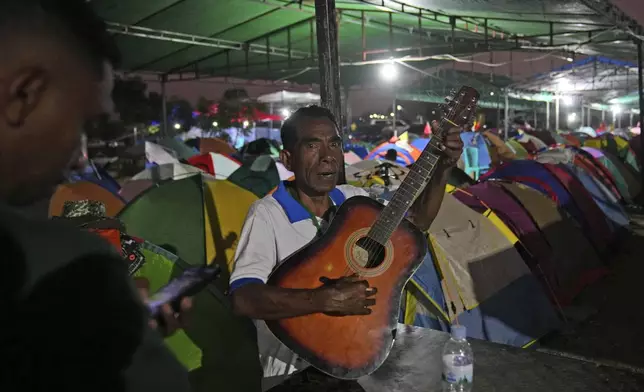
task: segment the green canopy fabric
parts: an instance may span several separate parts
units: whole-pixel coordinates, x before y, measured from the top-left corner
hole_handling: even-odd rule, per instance
[[[125,225],[128,234],[142,238],[171,252],[192,265],[206,265],[206,258],[204,199],[203,180],[201,175],[195,175],[183,179],[167,181],[149,189],[126,206],[118,216]]]
[[[262,155],[253,160],[246,162],[228,177],[229,181],[245,189],[250,191],[260,198],[266,195],[280,183],[280,176],[274,159],[268,155]]]
[[[238,392],[255,392],[261,390],[262,370],[259,361],[255,327],[249,319],[237,317],[232,313],[228,299],[215,287],[211,285],[193,298],[193,307],[190,322],[185,329],[166,339],[166,343],[170,349],[189,371],[193,392],[233,391]],[[148,242],[144,242],[141,248],[146,261],[135,276],[149,279],[151,293],[156,292],[173,278],[181,274],[189,265],[178,257],[164,249]]]

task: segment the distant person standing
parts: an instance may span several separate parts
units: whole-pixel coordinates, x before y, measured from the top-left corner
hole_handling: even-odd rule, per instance
[[[111,112],[112,67],[119,57],[104,23],[94,15],[86,0],[0,0],[0,161],[0,246],[2,250],[0,282],[0,301],[3,317],[0,327],[0,391],[92,391],[181,392],[190,390],[187,373],[164,345],[159,329],[153,330],[141,298],[121,258],[108,243],[96,236],[60,222],[28,218],[16,209],[50,196],[56,186],[67,177],[80,149],[81,133],[85,124]],[[178,316],[167,307],[163,319],[170,327],[177,327]]]

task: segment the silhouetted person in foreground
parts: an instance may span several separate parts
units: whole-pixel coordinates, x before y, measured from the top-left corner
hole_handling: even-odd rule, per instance
[[[189,387],[186,371],[165,347],[159,332],[168,333],[177,326],[177,316],[167,309],[163,316],[170,330],[152,328],[141,298],[120,256],[104,240],[64,223],[27,218],[15,209],[48,197],[57,185],[66,178],[72,162],[76,161],[84,125],[111,110],[112,67],[119,57],[103,23],[93,14],[85,0],[1,0],[0,5],[0,241],[1,252],[0,297],[2,312],[0,331],[0,390],[5,391],[187,391]]]

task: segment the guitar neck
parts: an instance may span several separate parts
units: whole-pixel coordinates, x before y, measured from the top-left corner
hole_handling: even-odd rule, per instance
[[[422,192],[433,175],[440,161],[440,148],[439,144],[441,140],[438,136],[434,136],[430,141],[414,164],[388,204],[383,210],[374,224],[371,228],[368,234],[369,237],[381,244],[385,244],[398,226],[416,199]]]

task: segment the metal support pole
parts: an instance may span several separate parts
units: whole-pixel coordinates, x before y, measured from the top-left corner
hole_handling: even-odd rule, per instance
[[[509,119],[509,99],[507,91],[505,93],[505,105],[504,122],[505,120],[504,127],[504,136],[505,140],[508,140],[508,136],[510,124]]]
[[[587,116],[587,126],[592,127],[592,121],[591,110],[591,106],[589,106],[588,105],[586,114]]]
[[[560,97],[558,96],[556,97],[555,108],[555,131],[557,131],[559,130],[559,126],[560,108]]]
[[[536,130],[537,126],[537,111],[535,107],[533,110],[533,119],[534,117],[533,124],[534,122],[533,126]]]
[[[601,121],[604,122],[605,120],[605,110],[602,109],[601,114]]]
[[[633,113],[632,109],[629,109],[629,127],[632,128],[633,126]]]
[[[167,101],[166,87],[167,76],[162,74],[161,79],[161,87],[162,109],[162,132],[163,136],[167,137],[169,136],[168,129],[169,131],[168,124]]]
[[[394,91],[394,96],[393,100],[392,109],[393,116],[392,117],[392,122],[394,134],[394,137],[398,138],[397,125],[396,127],[397,109],[396,111],[397,106],[395,93]]]
[[[546,130],[550,130],[550,102],[546,102]]]
[[[586,126],[585,125],[585,120],[586,120],[584,108],[584,102],[583,97],[580,101],[580,106],[581,110],[580,115],[580,127]]]
[[[336,15],[335,0],[315,0],[318,59],[320,74],[320,82],[321,104],[330,110],[335,117],[338,124],[343,124],[342,117],[342,106],[340,82],[340,71],[338,49],[337,22]]]

